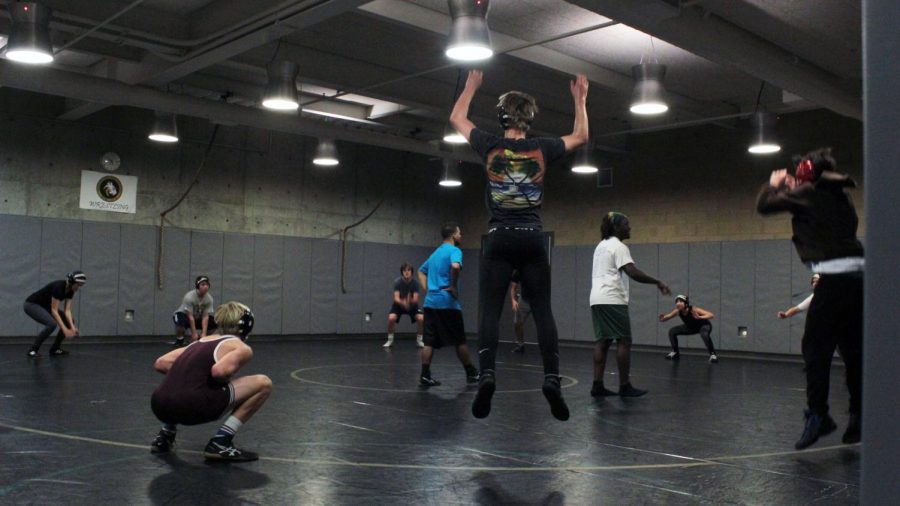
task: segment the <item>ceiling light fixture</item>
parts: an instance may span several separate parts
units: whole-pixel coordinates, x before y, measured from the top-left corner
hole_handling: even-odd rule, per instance
[[[149,139],[157,142],[170,143],[178,142],[179,139],[178,134],[176,114],[156,112],[154,124],[148,136]]]
[[[339,164],[335,142],[332,139],[319,139],[313,160],[313,164],[320,166],[335,166]]]
[[[7,59],[25,64],[48,64],[54,60],[53,52],[49,32],[50,9],[35,2],[14,2],[8,6],[12,23],[5,54]]]
[[[599,168],[593,158],[590,148],[586,145],[585,147],[581,148],[575,156],[571,170],[572,172],[582,174],[589,174],[598,172]]]
[[[265,108],[274,110],[285,111],[296,111],[299,107],[298,95],[296,85],[296,81],[299,71],[299,66],[295,63],[283,60],[271,64],[267,66],[268,82],[262,104]]]
[[[446,159],[443,159],[443,174],[439,185],[446,187],[458,187],[462,185],[462,182],[459,176],[458,162]]]
[[[666,70],[666,66],[658,63],[641,63],[631,68],[635,82],[630,109],[633,113],[641,115],[651,115],[665,113],[669,109],[664,98],[665,90],[662,83]]]
[[[453,20],[445,53],[447,57],[454,60],[469,61],[477,61],[489,58],[493,55],[490,32],[487,22],[487,17],[490,6],[489,0],[448,0],[449,9]]]
[[[754,133],[752,142],[747,151],[754,154],[772,154],[780,151],[781,147],[774,136],[775,116],[766,112],[756,112],[752,119]]]
[[[443,141],[449,144],[464,144],[468,142],[465,137],[448,124],[445,126],[443,134]]]

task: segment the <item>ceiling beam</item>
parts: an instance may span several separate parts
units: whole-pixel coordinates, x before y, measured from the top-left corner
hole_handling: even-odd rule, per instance
[[[207,119],[214,123],[242,125],[254,128],[312,137],[324,137],[404,151],[477,163],[480,159],[470,150],[458,153],[448,153],[439,150],[437,144],[388,134],[380,133],[302,117],[295,114],[280,114],[249,107],[170,93],[143,86],[126,84],[118,81],[64,71],[46,67],[26,67],[0,59],[0,85],[33,92],[99,103],[105,106],[128,106]]]
[[[574,4],[603,16],[611,18],[714,62],[740,70],[812,101],[839,114],[862,120],[862,98],[842,90],[839,79],[820,68],[802,60],[780,47],[717,16],[704,16],[700,9],[681,9],[663,1],[656,0],[567,0]]]
[[[366,0],[344,0],[337,2],[310,2],[313,6],[279,20],[266,27],[210,47],[194,48],[182,61],[172,64],[151,55],[143,62],[143,70],[122,81],[128,84],[145,84],[153,86],[161,86],[205,68],[281,38],[300,29],[319,23],[334,16],[353,10]],[[59,118],[69,120],[76,120],[104,109],[103,104],[87,103],[67,111]]]

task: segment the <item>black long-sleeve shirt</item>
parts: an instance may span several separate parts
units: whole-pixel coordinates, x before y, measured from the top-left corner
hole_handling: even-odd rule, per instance
[[[805,263],[848,257],[863,257],[863,246],[857,238],[858,218],[855,208],[846,189],[856,187],[855,182],[847,175],[826,170],[814,184],[802,184],[792,189],[784,187],[774,188],[765,183],[757,199],[757,211],[764,215],[790,211],[792,218],[793,242],[801,260]]]

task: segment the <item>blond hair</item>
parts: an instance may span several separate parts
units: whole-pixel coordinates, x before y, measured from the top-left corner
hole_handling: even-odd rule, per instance
[[[249,307],[237,301],[231,301],[223,304],[218,307],[215,312],[215,319],[220,334],[227,334],[240,335],[239,323],[245,311],[250,311]]]

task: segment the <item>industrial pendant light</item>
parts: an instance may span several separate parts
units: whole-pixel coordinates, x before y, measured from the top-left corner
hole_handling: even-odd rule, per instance
[[[49,34],[49,22],[52,10],[35,2],[13,2],[8,7],[12,23],[5,54],[6,58],[13,61],[29,64],[47,64],[54,60],[53,52]]]
[[[666,66],[658,63],[641,63],[631,68],[635,82],[630,111],[636,114],[643,115],[651,115],[664,113],[669,109],[664,98],[665,91],[662,83],[666,70]]]
[[[599,169],[593,158],[590,148],[586,145],[578,151],[573,162],[571,169],[572,172],[582,174],[589,174],[598,172]]]
[[[299,108],[298,95],[296,85],[296,79],[299,72],[298,64],[288,61],[283,60],[270,64],[267,68],[268,82],[262,104],[265,108],[283,111],[293,111]]]
[[[320,166],[334,166],[339,164],[339,160],[337,154],[336,145],[332,139],[319,139],[313,160],[313,164]]]
[[[178,135],[176,115],[169,113],[164,113],[156,112],[153,127],[148,136],[149,139],[157,142],[171,143],[178,142],[179,138]]]
[[[471,61],[477,61],[489,58],[493,55],[490,32],[486,20],[490,5],[489,0],[448,0],[449,9],[453,20],[445,53],[447,57],[454,60]]]
[[[445,187],[457,187],[462,185],[462,182],[459,176],[458,162],[446,159],[443,159],[443,171],[442,178],[439,184]]]
[[[450,124],[445,126],[443,134],[443,141],[449,144],[463,144],[468,143],[464,136],[455,130]]]
[[[781,147],[774,136],[775,116],[766,112],[756,112],[752,118],[753,128],[753,139],[751,144],[748,148],[748,152],[755,154],[768,154],[775,153],[781,150]]]
[[[758,155],[780,152],[781,148],[774,136],[774,130],[776,118],[771,114],[760,110],[763,91],[766,83],[762,80],[756,100],[755,112],[752,118],[753,138],[747,152]]]

